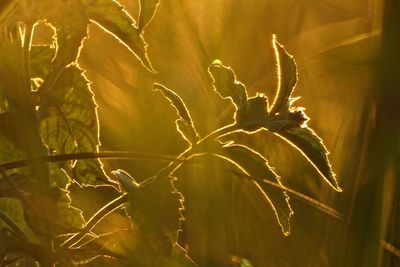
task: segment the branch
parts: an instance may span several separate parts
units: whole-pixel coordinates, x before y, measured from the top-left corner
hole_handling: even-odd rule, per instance
[[[159,177],[168,176],[175,172],[184,162],[197,154],[196,150],[203,144],[210,140],[219,138],[226,135],[236,132],[240,130],[236,123],[234,123],[220,128],[207,135],[207,136],[201,139],[197,144],[193,145],[186,150],[177,157],[181,161],[174,160],[168,165],[162,169],[157,173],[155,177]]]
[[[101,152],[93,152],[73,153],[57,155],[39,157],[31,159],[24,159],[16,161],[1,164],[0,169],[8,170],[11,169],[25,167],[33,164],[40,163],[60,162],[63,161],[85,159],[97,158],[120,159],[139,159],[148,160],[171,161],[169,160],[178,161],[183,161],[183,158],[177,157],[170,155],[166,155],[150,153],[146,153],[125,151],[103,151]]]
[[[128,201],[128,197],[126,193],[125,193],[107,204],[104,206],[91,217],[83,228],[79,233],[75,234],[68,239],[62,244],[61,243],[61,247],[65,248],[69,248],[74,245],[82,239],[86,234],[90,232],[92,228],[96,226],[99,222],[112,212],[117,209]]]
[[[384,248],[388,251],[392,253],[394,255],[400,258],[400,249],[399,249],[395,247],[391,244],[386,241],[382,240],[381,243]]]

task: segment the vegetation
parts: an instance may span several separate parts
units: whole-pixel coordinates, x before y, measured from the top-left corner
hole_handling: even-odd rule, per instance
[[[273,35],[272,46],[276,61],[277,88],[272,102],[261,92],[253,96],[230,68],[217,59],[209,63],[208,72],[212,82],[208,88],[234,105],[227,111],[232,121],[207,132],[199,131],[189,111],[192,107],[175,91],[158,82],[157,71],[149,60],[148,45],[144,39],[144,31],[151,21],[159,4],[158,0],[139,0],[140,12],[136,20],[116,0],[18,1],[7,0],[0,4],[0,163],[0,257],[2,266],[133,266],[197,266],[191,255],[191,249],[179,240],[184,231],[184,193],[178,190],[176,184],[183,174],[178,171],[188,164],[196,164],[196,158],[217,158],[225,164],[224,172],[230,177],[238,178],[239,183],[257,193],[265,209],[271,209],[281,229],[283,238],[291,233],[291,217],[294,213],[289,195],[293,194],[334,217],[342,216],[334,210],[285,186],[276,170],[271,167],[263,153],[232,137],[234,133],[241,133],[250,138],[259,131],[266,131],[275,135],[298,150],[333,190],[342,191],[331,168],[327,150],[320,137],[307,125],[308,119],[303,108],[295,106],[296,97],[292,95],[297,83],[297,66],[294,58]],[[128,49],[154,79],[153,94],[165,97],[176,112],[176,129],[188,146],[179,156],[125,151],[100,151],[100,124],[95,97],[90,82],[78,60],[85,39],[89,38],[88,27],[93,22]],[[108,170],[104,159],[150,160],[168,162],[148,178],[139,177],[121,169]],[[54,33],[52,43],[39,45],[32,43],[38,23],[45,23]],[[252,266],[251,262],[238,252],[226,255],[230,266]],[[89,209],[83,202],[95,203]]]

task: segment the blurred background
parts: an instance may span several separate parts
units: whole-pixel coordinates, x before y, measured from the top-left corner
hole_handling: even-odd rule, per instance
[[[212,89],[207,69],[210,63],[217,58],[234,69],[238,80],[246,85],[250,95],[262,92],[272,101],[277,84],[276,64],[272,46],[272,34],[276,34],[278,39],[295,58],[298,66],[299,80],[294,95],[302,97],[295,104],[306,108],[306,113],[311,119],[309,124],[323,139],[329,151],[333,168],[344,191],[340,193],[333,192],[299,152],[268,132],[261,132],[251,135],[237,134],[231,137],[261,152],[282,177],[284,185],[331,207],[343,215],[340,219],[325,213],[301,199],[291,196],[291,201],[295,214],[292,220],[292,233],[287,238],[282,234],[272,211],[250,184],[226,171],[226,167],[219,159],[203,159],[193,160],[175,174],[179,179],[177,186],[185,196],[184,231],[180,236],[181,244],[189,248],[190,254],[201,266],[227,266],[233,254],[248,259],[256,266],[304,266],[311,267],[400,266],[399,253],[394,247],[400,248],[399,191],[399,132],[398,113],[400,58],[400,1],[370,0],[250,0],[246,1],[230,0],[161,0],[157,12],[145,33],[149,57],[157,73],[149,73],[129,51],[95,25],[90,25],[90,38],[86,40],[80,59],[93,85],[100,117],[102,150],[126,150],[177,155],[188,146],[175,129],[176,112],[159,93],[152,90],[152,82],[158,82],[177,92],[187,104],[199,133],[204,135],[232,121],[233,107],[230,101],[221,100]],[[167,162],[135,161],[107,161],[110,169],[123,168],[140,180],[155,174]],[[120,0],[133,17],[137,17],[139,7],[136,1]]]

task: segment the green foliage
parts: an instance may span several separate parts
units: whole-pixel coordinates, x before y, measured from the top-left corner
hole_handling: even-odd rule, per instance
[[[140,28],[136,26],[136,22],[124,9],[117,1],[111,0],[99,0],[99,1],[83,0],[84,3],[87,10],[88,17],[109,33],[118,39],[124,44],[133,52],[146,68],[153,71],[150,61],[147,57],[146,50],[147,45],[144,40],[142,35],[144,27],[149,22],[155,11],[155,5],[153,10],[147,8],[143,10],[147,11],[146,12],[141,20]],[[154,2],[152,1],[144,1],[147,2]]]
[[[142,31],[143,31],[152,19],[159,4],[159,0],[140,0],[140,9],[139,18],[138,29]]]
[[[224,66],[220,60],[215,60],[209,68],[209,72],[213,78],[214,88],[220,95],[223,98],[230,98],[237,108],[243,104],[247,101],[247,94],[245,86],[240,82],[237,81],[233,70],[229,67]]]
[[[178,113],[179,119],[175,121],[177,129],[181,134],[183,138],[191,144],[196,144],[200,138],[195,129],[191,118],[186,106],[183,101],[176,93],[169,89],[159,84],[155,84],[154,87],[156,90],[160,90],[165,97],[170,101],[171,105],[173,105]]]
[[[287,235],[290,233],[290,218],[293,212],[289,203],[289,198],[285,192],[279,177],[268,164],[268,162],[262,155],[246,146],[229,143],[222,146],[216,153],[231,161],[238,166],[240,170],[249,176],[271,206],[275,214],[284,234]],[[265,183],[265,180],[270,180],[273,182],[277,183],[281,186],[281,190],[272,187]]]
[[[307,127],[302,128],[293,128],[282,130],[276,134],[283,138],[299,150],[310,162],[318,171],[329,184],[336,190],[341,191],[337,181],[329,163],[327,156],[328,152],[321,140],[315,133],[313,130]]]
[[[297,67],[294,59],[276,39],[275,34],[273,37],[273,47],[275,51],[276,58],[277,64],[278,86],[275,98],[273,103],[269,112],[273,114],[287,111],[290,107],[291,95],[297,82]]]
[[[229,71],[229,81],[227,83],[227,75],[223,76],[219,75],[214,76],[212,71],[209,73],[212,75],[216,89],[224,98],[229,97],[233,100],[237,107],[235,118],[236,123],[239,129],[249,133],[264,129],[276,134],[295,147],[305,156],[321,175],[335,190],[341,191],[331,167],[327,156],[328,152],[321,140],[312,129],[307,126],[308,118],[303,111],[303,108],[295,108],[292,105],[297,98],[292,98],[291,96],[297,81],[297,70],[295,62],[292,56],[278,43],[274,36],[273,43],[278,65],[278,88],[274,102],[270,109],[268,106],[268,100],[263,94],[258,94],[254,97],[248,99],[239,105],[238,99],[244,99],[236,97],[239,91],[235,85],[239,84],[230,68],[224,67],[224,69]]]
[[[233,164],[231,173],[247,177],[262,195],[266,206],[271,207],[284,235],[290,234],[290,218],[293,213],[286,190],[279,177],[262,154],[239,143],[222,143],[221,138],[239,131],[249,134],[264,129],[283,138],[302,152],[330,186],[339,191],[340,189],[330,166],[326,149],[321,140],[306,124],[308,119],[301,108],[292,107],[294,100],[291,96],[297,81],[297,71],[294,58],[273,38],[278,68],[278,89],[272,107],[263,93],[249,98],[245,85],[238,81],[232,69],[216,59],[207,69],[213,80],[213,88],[224,99],[229,98],[235,106],[233,124],[223,126],[201,137],[195,127],[186,104],[177,93],[158,83],[153,84],[176,110],[178,117],[175,123],[178,131],[191,146],[175,158],[167,157],[171,162],[148,179],[137,179],[123,170],[115,170],[111,179],[99,158],[99,122],[96,103],[89,82],[77,61],[84,39],[88,37],[88,24],[94,22],[125,45],[138,59],[148,71],[154,72],[147,55],[147,46],[142,33],[153,17],[160,1],[141,0],[139,17],[137,23],[116,0],[72,0],[64,1],[36,0],[22,4],[18,1],[9,2],[12,11],[3,22],[0,43],[0,170],[0,264],[5,265],[13,263],[28,266],[37,262],[42,266],[110,265],[115,266],[197,266],[177,241],[183,219],[183,197],[174,184],[176,171],[191,158],[202,155],[215,155]],[[54,28],[53,44],[37,46],[31,44],[35,26],[40,21],[45,21]],[[89,212],[79,208],[78,193],[80,189],[90,200],[102,195],[107,201]],[[104,231],[99,225],[115,214],[121,221]],[[240,259],[239,266],[252,266],[249,260]],[[269,182],[276,183],[278,187],[271,187]],[[15,166],[8,169],[2,166]]]
[[[40,133],[46,145],[52,154],[62,154],[84,152],[97,152],[99,143],[99,131],[96,107],[92,92],[89,87],[89,82],[83,74],[81,69],[75,65],[70,65],[63,70],[54,86],[57,90],[47,92],[41,96],[39,113],[40,125]],[[95,184],[97,180],[107,180],[107,176],[102,170],[102,166],[99,160],[93,159],[67,162],[62,166],[69,176],[76,181],[80,183]]]

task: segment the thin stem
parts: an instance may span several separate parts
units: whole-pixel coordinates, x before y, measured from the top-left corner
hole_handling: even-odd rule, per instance
[[[28,23],[25,25],[24,34],[23,46],[22,57],[22,62],[24,79],[26,92],[30,92],[31,90],[31,84],[30,63],[30,51],[31,47],[32,37],[34,26],[32,23]]]
[[[288,193],[296,198],[325,213],[336,219],[340,220],[343,219],[343,215],[334,209],[317,200],[310,197],[294,190],[292,189],[274,182],[264,179],[262,182],[267,184],[271,186],[284,191]],[[235,175],[239,177],[243,177],[250,180],[257,182],[261,182],[259,180],[254,178],[254,177],[247,175],[243,173],[239,173],[235,171]]]
[[[200,145],[207,141],[211,139],[215,139],[234,132],[240,129],[234,124],[232,124],[221,128],[211,133],[202,139],[196,144],[192,146],[176,158],[167,166],[161,170],[155,177],[163,177],[164,174],[169,175],[172,173],[183,164],[183,162],[191,157],[196,154],[195,151]],[[81,232],[76,234],[72,236],[63,243],[61,247],[68,248],[76,244],[80,240],[100,221],[106,216],[129,200],[127,194],[125,194],[112,201],[102,208],[94,215],[89,220]]]
[[[71,160],[88,159],[94,158],[123,159],[141,159],[145,160],[176,161],[183,161],[184,159],[170,155],[166,155],[158,154],[137,152],[125,151],[102,151],[100,152],[91,152],[73,153],[57,155],[39,157],[34,159],[26,159],[5,163],[0,165],[0,169],[8,170],[11,169],[25,167],[31,165],[35,163],[42,163],[59,162]]]
[[[384,248],[388,251],[392,253],[394,255],[400,258],[400,249],[397,248],[391,244],[384,240],[381,240],[381,243]]]
[[[209,134],[205,137],[201,139],[198,143],[194,144],[187,149],[187,150],[180,154],[177,158],[182,159],[184,159],[180,161],[174,160],[168,165],[159,171],[156,176],[157,177],[169,176],[170,175],[178,169],[185,161],[189,159],[196,154],[196,150],[203,144],[208,141],[214,139],[233,133],[241,129],[234,123],[223,127],[216,130]]]
[[[39,156],[47,156],[48,152],[47,148],[43,142],[40,135],[40,124],[36,108],[36,104],[31,97],[31,84],[30,61],[30,53],[33,31],[35,23],[27,22],[21,34],[21,71],[22,69],[21,76],[22,82],[20,90],[20,99],[17,99],[18,102],[17,109],[20,116],[19,121],[20,119],[21,130],[25,136],[25,144],[28,157],[32,158],[36,158]],[[44,164],[40,164],[37,162],[32,163],[32,168],[35,178],[37,179],[40,186],[40,190],[45,191],[50,184],[50,170],[48,166]]]
[[[109,214],[127,202],[129,196],[125,193],[107,204],[107,205],[104,206],[91,217],[82,230],[78,233],[72,236],[68,239],[62,244],[61,243],[61,247],[68,248],[74,245],[78,242],[94,227],[103,219]]]
[[[239,131],[240,129],[236,123],[235,123],[228,125],[218,129],[209,134],[198,142],[199,144],[211,139],[216,139],[229,134]]]

